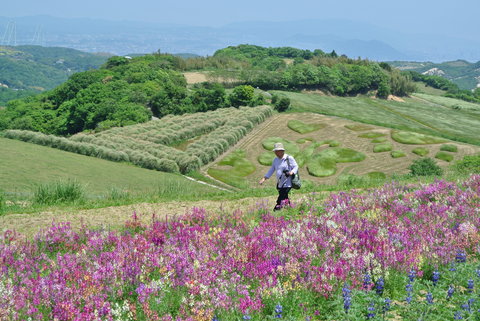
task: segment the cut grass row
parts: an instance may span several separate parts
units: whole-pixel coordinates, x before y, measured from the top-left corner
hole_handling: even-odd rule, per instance
[[[212,115],[217,115],[217,122],[212,122],[204,127],[191,123],[191,130],[176,127],[176,124],[171,122],[171,118],[156,120],[143,124],[128,126],[104,131],[97,134],[86,134],[76,135],[70,138],[58,137],[30,131],[12,130],[5,131],[5,137],[47,146],[81,154],[121,162],[129,162],[144,168],[176,173],[180,172],[185,174],[199,169],[201,165],[205,165],[214,160],[220,155],[246,135],[254,126],[262,122],[274,112],[270,106],[260,106],[253,108],[246,107],[236,108],[225,108],[210,113]],[[165,139],[167,131],[162,128],[162,124],[167,126],[171,135],[175,135],[174,127],[183,133],[182,139],[198,138],[186,147],[184,151],[159,143],[154,142],[157,138],[152,140],[151,136],[155,137],[156,131],[163,132],[161,142]],[[181,116],[191,120],[195,116],[202,118],[209,113],[196,113],[196,114]],[[200,137],[196,136],[203,133]]]

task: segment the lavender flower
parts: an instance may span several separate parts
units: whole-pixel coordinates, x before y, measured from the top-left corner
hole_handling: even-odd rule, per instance
[[[374,314],[375,310],[374,304],[372,301],[367,309],[368,311],[367,318],[370,319],[375,317],[375,312]]]
[[[371,283],[371,277],[367,272],[364,277],[363,285],[364,289],[368,289]]]
[[[466,261],[466,253],[463,251],[458,251],[456,255],[456,262],[461,263],[465,263]]]
[[[413,290],[413,285],[410,283],[409,282],[406,286],[406,289],[407,293],[411,293]]]
[[[428,304],[433,304],[433,296],[431,292],[428,292],[426,296],[426,300]]]
[[[351,290],[349,289],[347,284],[346,283],[342,289],[342,294],[344,302],[344,307],[345,313],[348,313],[349,310],[351,305]]]
[[[384,303],[383,311],[385,312],[390,310],[391,306],[391,300],[389,298],[385,298]]]
[[[412,299],[412,297],[410,293],[406,298],[406,301],[409,305],[411,303]]]
[[[378,295],[382,295],[384,290],[384,281],[383,277],[380,277],[377,282],[376,287],[376,292]]]
[[[474,288],[474,283],[473,279],[469,279],[468,282],[467,286],[468,292],[468,293],[472,293]]]
[[[275,314],[276,312],[275,318],[282,318],[283,308],[280,304],[277,304],[275,308]]]
[[[436,286],[438,282],[440,277],[440,272],[439,274],[438,270],[434,271],[433,274],[432,279],[434,286]]]
[[[406,298],[406,302],[410,304],[412,299],[413,285],[410,283],[409,282],[406,286],[407,297]]]
[[[412,282],[413,282],[416,276],[416,271],[413,269],[412,268],[408,274],[408,277],[411,283]]]
[[[470,305],[467,303],[463,304],[462,303],[461,308],[465,311],[466,311],[470,313],[471,311]]]
[[[451,285],[450,284],[447,294],[447,299],[451,299],[453,295],[455,290],[453,286]]]

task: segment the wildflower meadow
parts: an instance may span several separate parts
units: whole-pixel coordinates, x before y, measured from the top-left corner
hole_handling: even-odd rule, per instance
[[[135,213],[121,231],[102,228],[73,230],[68,223],[56,223],[29,240],[13,231],[6,231],[0,238],[0,320],[266,320],[275,319],[298,320],[480,320],[480,264],[479,260],[480,222],[480,175],[475,175],[456,183],[438,180],[428,185],[401,185],[393,182],[378,189],[335,193],[321,203],[308,196],[275,215],[262,203],[250,211],[227,213],[208,213],[196,207],[184,216],[159,220],[152,216],[151,224],[142,224]]]

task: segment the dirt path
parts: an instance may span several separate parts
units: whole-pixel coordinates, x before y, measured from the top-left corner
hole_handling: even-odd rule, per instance
[[[48,227],[54,222],[70,222],[75,229],[79,228],[84,224],[90,227],[104,227],[108,229],[115,229],[121,227],[127,220],[131,219],[134,212],[138,214],[142,221],[148,223],[152,218],[154,214],[157,219],[163,219],[184,214],[189,211],[194,207],[207,209],[207,213],[229,215],[238,210],[246,212],[254,210],[263,204],[272,208],[275,202],[276,196],[258,198],[254,197],[236,200],[216,201],[208,201],[208,200],[184,202],[178,201],[159,203],[142,203],[131,205],[94,209],[65,211],[64,209],[30,214],[11,214],[0,216],[0,234],[7,230],[14,230],[29,237],[33,237],[37,232]],[[298,195],[292,195],[294,200],[298,202],[306,196]]]

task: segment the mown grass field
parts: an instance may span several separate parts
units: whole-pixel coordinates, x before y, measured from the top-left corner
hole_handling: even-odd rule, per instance
[[[182,191],[189,190],[188,195],[193,196],[206,195],[212,192],[212,188],[189,180],[178,174],[172,174],[151,170],[144,169],[124,163],[117,163],[109,161],[62,151],[56,149],[8,139],[0,138],[0,189],[9,194],[28,196],[36,185],[59,180],[74,179],[86,186],[88,196],[94,198],[103,196],[113,188],[127,192],[132,195],[145,194],[164,194],[165,198],[174,199],[186,196],[181,195]]]
[[[449,98],[423,94],[418,97],[406,98],[404,102],[389,101],[360,96],[356,97],[336,97],[307,93],[275,91],[277,94],[286,96],[291,99],[291,113],[300,112],[309,112],[341,117],[355,121],[381,126],[427,134],[476,145],[480,145],[480,105],[468,104],[469,108],[455,109],[446,105],[439,104],[438,100],[445,101]],[[465,105],[460,100],[452,99],[456,104]]]
[[[447,142],[458,149],[454,152],[445,151],[451,158],[450,162],[443,156],[434,160],[442,167],[447,167],[452,160],[459,160],[465,155],[474,154],[480,151],[478,146],[449,141],[443,138],[433,137],[415,133],[400,131],[373,125],[366,126],[360,123],[336,117],[321,115],[317,113],[297,113],[278,114],[256,128],[225,155],[209,166],[208,173],[223,182],[241,188],[258,186],[258,181],[267,171],[275,155],[271,150],[275,142],[282,142],[288,154],[294,155],[299,165],[302,179],[309,185],[340,184],[345,175],[368,177],[372,173],[381,173],[389,177],[409,173],[409,167],[414,160],[421,158],[415,151],[419,148],[425,148],[426,156],[434,158]],[[317,128],[313,131],[306,132],[288,126],[293,122]],[[333,153],[337,150],[350,157],[336,157]],[[240,173],[236,164],[242,164],[242,168],[249,171]],[[274,186],[275,177],[266,184]],[[229,160],[235,159],[234,163]]]

